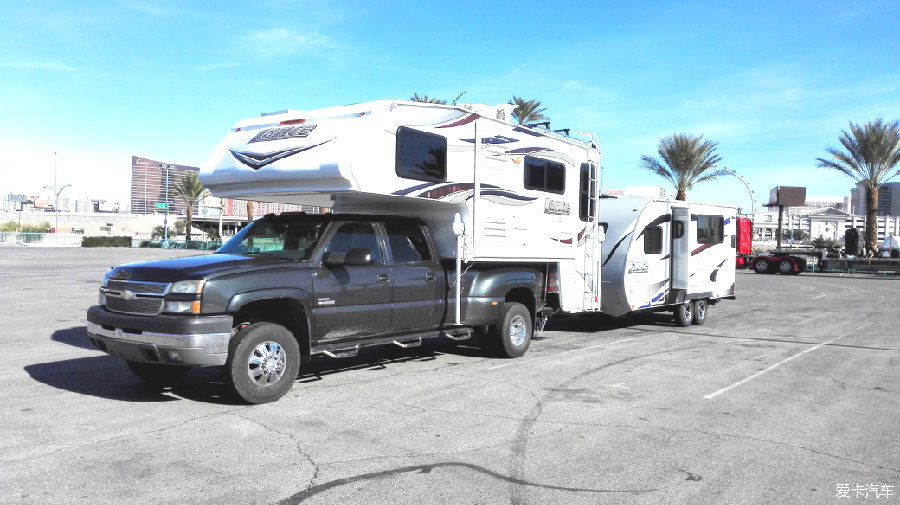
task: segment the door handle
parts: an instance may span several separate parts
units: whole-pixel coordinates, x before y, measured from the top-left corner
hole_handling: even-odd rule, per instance
[[[390,278],[388,274],[378,274],[376,278],[378,282],[385,283],[383,282],[387,282],[391,279]]]
[[[437,278],[436,277],[434,273],[426,273],[425,277],[426,281],[433,281]]]

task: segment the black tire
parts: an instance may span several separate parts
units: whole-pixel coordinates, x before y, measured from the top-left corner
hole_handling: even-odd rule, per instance
[[[790,275],[795,273],[794,268],[794,264],[791,260],[787,259],[781,259],[778,264],[778,271],[782,274],[786,275]]]
[[[707,313],[709,305],[706,299],[698,299],[693,301],[693,313],[692,324],[697,325],[703,325],[705,322],[707,317]]]
[[[769,260],[760,258],[754,262],[754,271],[759,274],[763,274],[770,273],[771,266]]]
[[[271,323],[255,323],[240,329],[231,339],[229,346],[229,353],[224,372],[225,381],[240,399],[251,404],[261,404],[277,400],[286,394],[290,389],[299,372],[300,354],[299,345],[292,333],[282,326]]]
[[[691,325],[693,320],[693,303],[689,301],[675,307],[674,312],[674,318],[677,326],[686,327]]]
[[[189,366],[166,365],[153,363],[145,363],[126,360],[127,367],[137,376],[149,384],[157,386],[171,386],[179,383],[190,368]]]
[[[520,357],[525,354],[530,344],[533,332],[533,325],[530,312],[523,304],[515,302],[504,303],[499,322],[490,326],[489,341],[496,354],[501,357],[512,358]]]

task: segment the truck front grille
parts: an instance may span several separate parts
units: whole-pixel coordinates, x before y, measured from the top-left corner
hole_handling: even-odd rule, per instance
[[[144,294],[155,295],[161,295],[165,293],[169,285],[168,283],[146,282],[115,280],[109,280],[106,287],[107,291],[120,293],[127,290],[139,295]]]
[[[106,297],[106,306],[109,311],[143,315],[156,315],[160,313],[163,302],[162,298],[152,298],[138,297],[130,299],[125,299],[112,293],[108,293]]]

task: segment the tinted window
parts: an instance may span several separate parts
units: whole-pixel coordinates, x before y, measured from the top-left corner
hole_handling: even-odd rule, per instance
[[[279,219],[277,220],[257,220],[244,229],[220,248],[217,252],[229,254],[266,254],[286,259],[301,260],[308,260],[318,241],[325,224],[320,222],[305,222],[301,221],[293,222]]]
[[[724,220],[723,216],[719,216],[697,215],[697,241],[701,244],[709,244],[720,243],[724,241]]]
[[[344,223],[338,230],[331,240],[326,250],[331,253],[341,253],[346,254],[352,249],[363,248],[369,250],[375,263],[383,263],[383,259],[382,255],[375,232],[371,224],[367,223]]]
[[[388,234],[388,239],[393,257],[395,263],[417,263],[431,260],[431,256],[427,240],[419,226],[409,223],[401,223],[389,222],[385,224],[385,228]]]
[[[528,156],[525,157],[525,169],[524,182],[525,188],[562,194],[565,190],[565,168],[562,164]]]
[[[419,131],[405,127],[400,127],[397,131],[395,171],[397,175],[404,178],[433,182],[446,182],[446,164],[447,142],[445,137],[438,135]]]
[[[658,254],[662,252],[662,241],[663,233],[661,225],[645,228],[644,235],[644,252],[647,254]]]

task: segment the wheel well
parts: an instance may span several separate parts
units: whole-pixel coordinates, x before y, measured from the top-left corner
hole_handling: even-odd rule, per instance
[[[523,304],[528,309],[533,321],[535,317],[535,297],[532,291],[526,288],[516,288],[507,293],[505,297],[505,302],[515,302]]]
[[[297,340],[304,360],[310,358],[309,331],[307,315],[304,306],[296,299],[264,299],[248,303],[243,306],[234,314],[233,319],[235,326],[264,322],[274,323],[283,326],[291,332]]]

